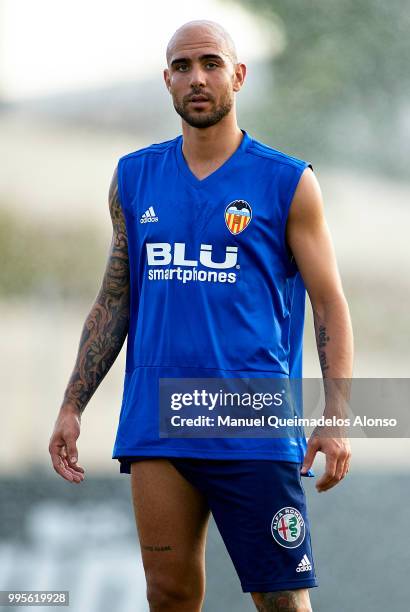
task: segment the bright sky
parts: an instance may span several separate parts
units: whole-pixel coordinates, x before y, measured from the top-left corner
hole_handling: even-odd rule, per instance
[[[239,56],[245,63],[274,52],[273,40],[277,46],[279,42],[278,36],[272,36],[272,27],[262,22],[234,2],[211,0],[201,0],[199,10],[192,0],[159,1],[151,0],[28,0],[0,0],[0,86],[3,97],[10,99],[38,96],[57,91],[96,86],[110,82],[140,78],[153,75],[165,66],[165,46],[176,28],[186,21],[204,18],[219,21],[231,34],[236,44]]]

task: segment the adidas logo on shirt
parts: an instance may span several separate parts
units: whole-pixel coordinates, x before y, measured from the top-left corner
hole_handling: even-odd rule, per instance
[[[312,567],[311,563],[306,554],[305,554],[302,559],[298,565],[296,569],[296,572],[302,572],[311,571]]]
[[[140,223],[157,222],[159,221],[158,217],[156,216],[152,205],[143,213],[140,220]]]

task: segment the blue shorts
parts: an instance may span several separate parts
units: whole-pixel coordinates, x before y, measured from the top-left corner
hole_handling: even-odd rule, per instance
[[[300,473],[301,464],[287,461],[269,460],[217,460],[167,457],[184,478],[205,495],[215,521],[240,580],[243,592],[265,592],[316,587],[318,583],[315,573],[305,495]],[[130,463],[144,458],[138,457],[119,457],[121,473],[130,473]]]

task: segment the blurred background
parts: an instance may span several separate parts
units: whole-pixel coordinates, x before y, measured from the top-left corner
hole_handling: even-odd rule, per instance
[[[119,156],[180,134],[180,123],[162,79],[166,44],[176,28],[186,21],[201,18],[217,20],[231,32],[249,75],[237,99],[239,126],[270,146],[311,162],[319,180],[355,332],[355,377],[384,378],[408,377],[410,362],[409,323],[410,125],[410,4],[408,0],[335,0],[302,2],[293,0],[203,0],[199,8],[189,1],[159,2],[76,0],[66,3],[49,0],[0,0],[0,329],[2,345],[0,479],[0,589],[70,590],[72,612],[146,612],[144,578],[131,505],[129,476],[119,474],[118,463],[110,459],[120,410],[125,354],[124,349],[84,412],[78,448],[87,479],[79,486],[58,478],[49,461],[48,442],[75,359],[82,326],[100,287],[112,234],[106,194]],[[316,493],[313,479],[305,479],[319,587],[310,591],[315,612],[408,610],[410,553],[405,539],[409,496],[410,445],[406,439],[352,439],[353,459],[349,477],[323,496]],[[244,596],[213,521],[208,536],[206,612],[253,610],[249,595]],[[309,301],[306,313],[304,377],[320,377]],[[319,475],[323,469],[322,456],[313,465]]]

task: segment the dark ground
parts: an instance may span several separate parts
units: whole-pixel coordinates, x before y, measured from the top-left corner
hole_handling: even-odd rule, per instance
[[[88,477],[80,486],[73,485],[55,477],[34,470],[20,478],[0,478],[0,589],[66,589],[70,591],[70,610],[77,612],[146,612],[145,587],[136,539],[128,476],[109,478]],[[410,497],[409,476],[407,472],[381,472],[351,471],[343,482],[327,493],[318,494],[314,487],[315,479],[302,479],[308,498],[315,563],[320,586],[310,591],[314,612],[404,612],[409,610],[410,582],[409,515]],[[249,595],[244,595],[215,525],[211,521],[207,550],[207,594],[203,612],[250,611],[254,609]]]

